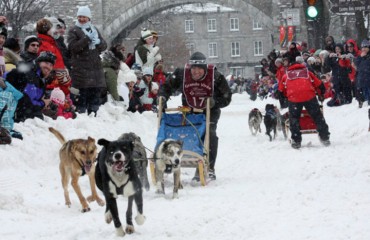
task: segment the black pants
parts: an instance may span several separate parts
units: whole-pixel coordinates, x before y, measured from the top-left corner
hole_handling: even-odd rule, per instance
[[[79,90],[79,94],[78,99],[73,103],[76,105],[76,109],[78,113],[85,113],[87,109],[88,115],[92,112],[96,113],[98,110],[102,102],[101,99],[102,88],[82,88],[80,89]]]
[[[308,112],[315,123],[316,124],[320,139],[324,140],[328,140],[330,135],[329,130],[322,113],[318,102],[315,96],[310,100],[305,102],[301,102],[297,103],[291,102],[288,103],[289,111],[289,116],[291,136],[292,140],[296,142],[301,142],[302,140],[300,129],[300,125],[299,120],[303,106]]]
[[[209,167],[210,169],[214,169],[216,161],[218,148],[218,138],[216,130],[217,130],[217,124],[221,114],[221,110],[219,109],[211,109],[210,120],[210,142],[209,149],[210,147],[209,158]]]

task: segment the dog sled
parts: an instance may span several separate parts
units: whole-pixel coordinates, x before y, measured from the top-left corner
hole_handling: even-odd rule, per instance
[[[209,97],[206,102],[206,113],[201,109],[196,109],[188,107],[167,108],[163,110],[162,105],[163,100],[161,96],[159,99],[158,120],[158,131],[156,148],[164,140],[169,138],[183,141],[183,156],[181,160],[181,168],[198,168],[199,172],[200,184],[204,187],[206,184],[206,176],[208,176],[209,138],[210,108],[210,102]],[[150,170],[153,184],[156,185],[155,164],[155,159],[151,158],[150,163]]]
[[[299,118],[300,128],[300,132],[303,134],[314,134],[318,133],[316,124],[315,123],[310,115],[307,110],[303,108],[301,112],[300,119]],[[288,134],[290,130],[289,117],[289,112],[288,112],[284,114],[285,123],[285,127],[287,134]],[[320,109],[323,114],[323,106],[324,105],[320,104]]]

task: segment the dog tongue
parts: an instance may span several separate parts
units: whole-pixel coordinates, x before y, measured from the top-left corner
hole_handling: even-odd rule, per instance
[[[88,173],[90,171],[91,167],[91,165],[84,165],[85,172]]]
[[[118,171],[122,171],[123,167],[123,162],[122,161],[118,161],[114,163],[115,169]]]

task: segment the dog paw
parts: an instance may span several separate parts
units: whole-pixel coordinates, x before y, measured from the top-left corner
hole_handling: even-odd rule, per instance
[[[173,193],[173,197],[171,198],[175,199],[178,199],[179,198],[178,193]]]
[[[120,237],[124,237],[125,235],[125,231],[124,231],[122,226],[118,227],[120,228],[116,228],[116,235]]]
[[[126,228],[126,232],[127,234],[131,234],[135,232],[134,226],[132,225],[127,225]]]
[[[160,189],[157,189],[155,193],[158,194],[164,194],[164,191]]]
[[[138,214],[135,218],[136,223],[139,225],[143,225],[146,219],[146,217],[144,215],[140,214]]]
[[[105,201],[99,198],[96,199],[98,200],[96,200],[99,206],[104,206],[105,205]]]
[[[109,211],[105,213],[105,220],[107,224],[110,224],[111,223],[113,219],[110,211]]]
[[[84,208],[80,211],[83,213],[89,212],[91,210],[90,207],[85,207],[87,208]]]

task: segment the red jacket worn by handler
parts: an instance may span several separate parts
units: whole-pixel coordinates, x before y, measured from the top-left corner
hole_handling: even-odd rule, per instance
[[[316,96],[316,92],[322,96],[321,90],[318,88],[324,83],[319,79],[302,64],[296,64],[290,65],[288,68],[285,75],[283,77],[281,82],[279,82],[279,91],[284,93],[283,94],[287,97],[289,102],[305,102],[312,99]]]

